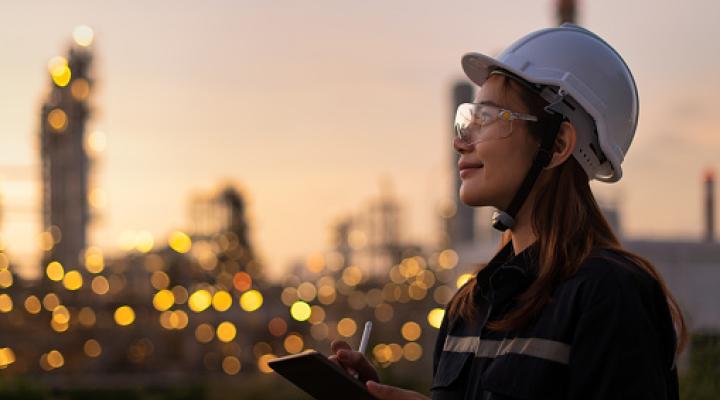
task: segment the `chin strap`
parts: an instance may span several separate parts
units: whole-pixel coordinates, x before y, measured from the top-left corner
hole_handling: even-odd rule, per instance
[[[517,213],[520,209],[528,196],[540,173],[549,163],[552,159],[553,153],[553,146],[559,132],[560,126],[564,119],[562,111],[564,105],[563,100],[565,93],[561,90],[552,102],[544,108],[552,121],[550,130],[551,134],[543,136],[539,149],[536,153],[531,166],[519,188],[505,211],[497,210],[493,213],[492,220],[492,226],[499,231],[504,231],[513,227]]]

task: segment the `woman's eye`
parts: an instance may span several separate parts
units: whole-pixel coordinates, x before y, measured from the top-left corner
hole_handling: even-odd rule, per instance
[[[483,124],[490,122],[492,118],[492,116],[489,112],[485,111],[479,114],[479,121]]]

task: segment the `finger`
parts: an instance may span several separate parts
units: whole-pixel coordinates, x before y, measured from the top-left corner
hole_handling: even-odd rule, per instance
[[[334,340],[331,344],[331,351],[336,354],[339,350],[343,349],[348,350],[352,350],[351,346],[346,342],[341,340]]]
[[[368,380],[378,380],[378,376],[376,370],[365,356],[361,352],[342,350],[340,350],[336,353],[341,364],[347,367],[351,367],[357,371],[360,379],[364,382]]]
[[[351,375],[357,378],[360,377],[357,375],[359,375],[357,371],[353,368],[342,364],[336,355],[332,355],[328,356],[329,360],[342,367]]]
[[[380,384],[374,381],[369,381],[365,384],[369,392],[375,397],[380,400],[416,400],[427,399],[426,397],[416,392],[411,391],[387,385]]]

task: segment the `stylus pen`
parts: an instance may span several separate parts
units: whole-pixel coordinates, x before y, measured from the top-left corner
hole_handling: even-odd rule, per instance
[[[366,350],[372,328],[372,321],[367,321],[364,326],[364,330],[362,335],[361,340],[359,347],[359,352],[364,354]]]
[[[358,351],[363,354],[365,353],[369,339],[372,328],[372,321],[367,321],[364,326],[364,329]],[[359,372],[353,372],[352,374],[357,380],[359,377]]]

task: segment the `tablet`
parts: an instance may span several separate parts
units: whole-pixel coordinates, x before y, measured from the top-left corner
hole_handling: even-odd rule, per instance
[[[359,380],[353,377],[343,368],[315,350],[309,350],[302,353],[281,357],[268,361],[268,365],[276,372],[318,400],[336,400],[340,398],[344,400],[372,400],[376,399],[367,390],[364,384]]]

